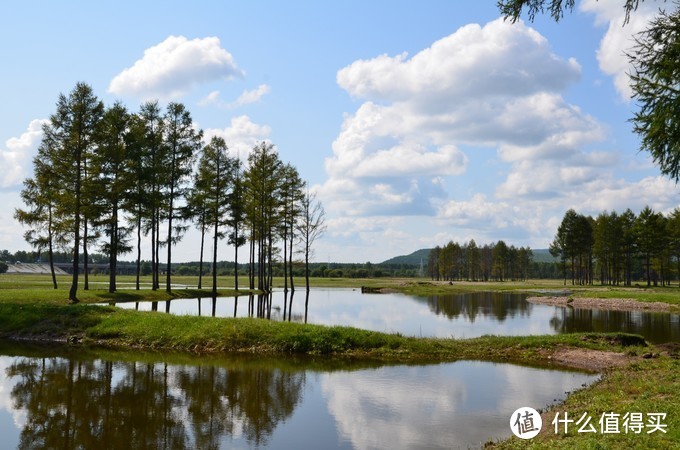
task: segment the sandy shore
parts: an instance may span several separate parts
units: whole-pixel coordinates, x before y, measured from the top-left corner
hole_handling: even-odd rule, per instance
[[[592,298],[564,297],[537,296],[527,298],[527,302],[558,306],[570,306],[574,308],[585,309],[600,309],[624,311],[633,311],[637,310],[666,312],[677,311],[673,306],[662,302],[643,302],[628,298]]]

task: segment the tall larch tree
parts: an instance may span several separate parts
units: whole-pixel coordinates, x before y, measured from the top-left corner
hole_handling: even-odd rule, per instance
[[[219,240],[225,236],[225,228],[229,222],[230,196],[233,189],[236,169],[238,164],[238,159],[228,156],[228,148],[223,138],[219,137],[213,137],[208,145],[204,147],[198,165],[194,190],[198,198],[202,199],[204,209],[202,214],[206,224],[212,228],[213,234],[212,283],[212,295],[217,296],[217,263]]]
[[[168,177],[168,167],[166,163],[167,146],[165,145],[164,138],[166,123],[160,107],[157,101],[151,101],[143,104],[138,115],[142,135],[139,152],[141,166],[138,173],[144,180],[138,180],[138,187],[143,187],[145,194],[142,201],[143,219],[145,232],[151,236],[151,260],[152,290],[158,290],[160,286],[159,268],[160,254],[160,231],[161,211],[163,207],[165,198],[163,188]]]
[[[180,240],[187,227],[182,225],[183,215],[179,213],[181,210],[180,203],[185,197],[188,187],[187,183],[192,173],[192,165],[202,144],[202,131],[195,128],[189,111],[181,103],[170,103],[167,107],[167,111],[165,115],[165,135],[166,157],[165,164],[168,170],[168,175],[163,186],[165,193],[165,207],[163,213],[167,221],[168,230],[166,243],[167,247],[166,291],[171,293],[172,247]]]
[[[261,142],[254,147],[248,158],[248,168],[244,175],[245,187],[246,191],[244,196],[247,202],[247,215],[250,226],[251,253],[250,258],[252,269],[257,262],[256,270],[251,270],[251,285],[254,280],[254,275],[257,275],[257,289],[263,292],[269,292],[272,272],[273,242],[276,236],[275,229],[278,222],[279,207],[280,201],[281,171],[282,163],[273,144],[266,142]]]
[[[229,200],[230,213],[228,223],[231,230],[228,236],[228,243],[234,246],[234,289],[239,290],[238,275],[238,249],[246,243],[246,236],[244,230],[246,218],[246,205],[247,199],[245,195],[244,182],[242,174],[241,161],[237,157],[234,178],[234,185]]]
[[[58,99],[56,112],[50,116],[50,120],[43,128],[43,134],[53,147],[50,163],[53,169],[53,173],[60,186],[59,205],[59,214],[72,224],[71,232],[73,239],[73,271],[69,297],[72,302],[77,302],[81,238],[84,223],[85,211],[90,200],[85,198],[86,170],[86,163],[95,146],[94,138],[97,125],[104,112],[104,105],[94,94],[91,87],[84,83],[78,83],[68,96],[61,94]]]
[[[135,283],[136,291],[140,289],[142,244],[143,222],[149,213],[152,196],[149,195],[149,181],[151,173],[147,149],[145,144],[146,134],[146,125],[139,114],[133,114],[129,117],[127,133],[125,135],[125,143],[129,175],[129,185],[126,193],[124,207],[128,217],[129,227],[135,230],[136,237],[135,276]]]
[[[103,252],[109,256],[109,293],[116,292],[117,257],[132,250],[128,244],[129,229],[122,225],[123,221],[120,213],[126,202],[126,198],[131,186],[134,186],[134,175],[131,162],[127,153],[126,136],[129,130],[130,116],[126,108],[118,102],[106,110],[98,126],[96,138],[97,148],[92,157],[90,169],[96,183],[96,191],[92,199],[96,202],[98,208],[96,225],[102,228],[109,240],[102,246]]]

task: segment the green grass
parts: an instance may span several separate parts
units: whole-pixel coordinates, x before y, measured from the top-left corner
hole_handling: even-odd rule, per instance
[[[195,280],[189,277],[180,277],[172,282],[174,287],[170,293],[166,292],[164,286],[156,292],[150,289],[150,278],[145,278],[140,290],[135,290],[134,277],[119,277],[117,293],[108,293],[108,276],[90,276],[90,290],[84,290],[82,276],[80,280],[77,296],[81,303],[100,303],[112,301],[118,302],[127,301],[163,301],[176,298],[185,298],[208,297],[212,295],[211,284],[203,283],[203,289],[196,289]],[[53,289],[50,277],[45,275],[11,275],[1,274],[0,279],[0,302],[7,302],[29,304],[39,303],[44,304],[64,305],[69,303],[68,298],[71,279],[66,276],[58,277],[58,289]],[[237,291],[233,289],[232,285],[223,284],[218,285],[217,296],[224,297],[248,294],[248,290],[241,289]]]
[[[363,330],[351,327],[314,325],[297,323],[271,321],[253,318],[222,318],[170,315],[90,305],[63,306],[48,304],[24,304],[0,303],[0,337],[53,339],[122,348],[143,348],[206,353],[213,352],[247,352],[259,354],[305,354],[379,358],[386,360],[447,360],[468,359],[509,360],[531,362],[547,361],[547,353],[559,347],[575,347],[601,349],[622,348],[643,344],[641,338],[623,334],[604,335],[591,333],[548,336],[508,337],[488,336],[468,340],[420,338]]]
[[[500,449],[665,449],[680,448],[680,403],[677,398],[680,387],[680,359],[676,356],[645,359],[623,368],[617,368],[606,373],[601,381],[571,394],[563,404],[554,407],[544,415],[543,431],[530,442],[513,437],[501,443],[489,447]],[[646,428],[641,434],[625,433],[622,420],[620,420],[620,433],[601,434],[599,421],[604,413],[614,413],[622,415],[628,412],[638,412],[643,414],[643,419],[646,424],[648,413],[667,413],[666,419],[662,421],[667,427],[667,433],[655,432],[648,435]],[[578,433],[578,426],[571,424],[565,436],[563,425],[556,436],[551,422],[558,412],[563,419],[565,412],[571,418],[578,419],[585,413],[592,418],[592,422],[598,433]]]
[[[272,355],[332,355],[335,359],[389,362],[429,362],[468,359],[513,362],[535,365],[554,365],[551,358],[555,351],[566,348],[581,348],[621,352],[633,355],[648,353],[659,354],[661,349],[643,346],[641,338],[624,334],[583,333],[548,336],[505,337],[485,336],[473,339],[444,339],[420,338],[375,332],[349,327],[310,325],[245,318],[223,318],[178,316],[89,305],[110,300],[147,301],[183,297],[209,296],[209,291],[197,291],[195,277],[175,277],[174,282],[184,285],[169,294],[164,291],[121,289],[113,295],[106,291],[106,277],[91,277],[92,291],[78,291],[82,304],[67,305],[69,279],[64,277],[58,290],[52,290],[47,276],[0,276],[0,337],[8,338],[57,340],[122,349],[135,348],[168,352],[188,352],[211,355],[233,352],[264,357]],[[604,412],[667,413],[668,434],[646,435],[588,435],[572,433],[566,436],[544,433],[530,442],[513,438],[493,445],[499,448],[680,448],[680,402],[677,397],[680,386],[680,366],[677,351],[669,356],[662,355],[651,359],[638,359],[631,366],[607,370],[601,381],[570,395],[564,403],[553,408],[544,427],[550,430],[555,411],[568,412],[571,417],[587,412],[596,420]],[[315,285],[326,287],[384,287],[418,295],[430,295],[480,291],[529,292],[541,289],[561,289],[562,281],[510,283],[474,283],[434,284],[426,280],[384,280],[314,279]],[[664,301],[671,304],[680,304],[680,290],[676,288],[641,288],[571,287],[575,296],[636,298],[641,301]],[[220,295],[234,295],[232,278],[224,277],[219,279]],[[121,277],[119,282],[131,282],[132,278]],[[248,286],[244,279],[240,286]]]

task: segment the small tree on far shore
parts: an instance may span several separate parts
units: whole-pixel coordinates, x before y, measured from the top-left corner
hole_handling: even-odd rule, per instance
[[[298,232],[302,247],[301,251],[304,255],[305,261],[305,272],[306,290],[310,291],[309,278],[309,261],[312,254],[312,247],[315,241],[326,231],[325,218],[325,212],[323,206],[316,198],[316,194],[308,190],[302,199],[300,219],[297,225]]]

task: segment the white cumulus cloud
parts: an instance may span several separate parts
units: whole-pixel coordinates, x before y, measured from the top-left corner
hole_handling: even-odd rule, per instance
[[[631,71],[631,66],[628,61],[626,54],[630,52],[634,44],[634,36],[645,30],[651,19],[655,16],[659,8],[669,4],[661,0],[648,0],[640,3],[635,11],[631,12],[628,23],[624,25],[625,19],[625,11],[622,2],[587,0],[583,0],[579,7],[582,11],[594,14],[597,24],[606,26],[607,30],[600,43],[597,53],[597,57],[600,68],[604,73],[613,77],[615,88],[624,100],[630,99],[632,94],[628,75]]]
[[[2,167],[2,172],[0,172],[0,188],[13,188],[21,185],[24,179],[30,176],[32,172],[32,160],[36,153],[43,135],[42,130],[42,125],[48,121],[37,119],[31,121],[27,128],[27,130],[18,137],[13,137],[7,140],[5,144],[6,150],[0,149],[0,167]]]
[[[241,115],[231,119],[229,126],[222,128],[212,128],[204,129],[205,142],[209,142],[213,136],[219,136],[224,139],[232,156],[240,157],[243,162],[256,143],[267,139],[271,133],[271,128],[267,125],[263,125],[255,123],[246,115]]]
[[[109,92],[119,95],[131,95],[144,98],[176,98],[183,95],[196,85],[218,80],[244,76],[243,71],[237,67],[231,54],[221,46],[219,38],[215,37],[198,38],[190,40],[183,36],[170,36],[162,42],[144,51],[143,57],[114,77],[109,86]]]
[[[247,90],[240,94],[238,98],[231,102],[227,102],[221,99],[219,91],[212,91],[205,97],[198,102],[199,106],[205,106],[214,105],[221,108],[235,108],[246,105],[259,102],[263,96],[270,92],[271,90],[270,86],[266,84],[261,84],[256,88],[251,90]]]
[[[351,95],[364,101],[353,114],[347,115],[338,136],[333,143],[333,157],[326,159],[326,170],[330,177],[321,190],[326,199],[350,214],[437,214],[437,206],[448,195],[441,178],[462,175],[469,169],[469,158],[461,149],[462,145],[497,147],[504,162],[537,157],[559,159],[570,156],[579,145],[601,139],[603,133],[597,121],[563,99],[559,93],[579,79],[582,69],[574,59],[559,57],[552,52],[546,39],[535,30],[522,23],[511,24],[500,19],[482,26],[475,24],[465,26],[412,56],[403,53],[395,56],[381,55],[371,59],[355,61],[337,73],[337,83]]]

